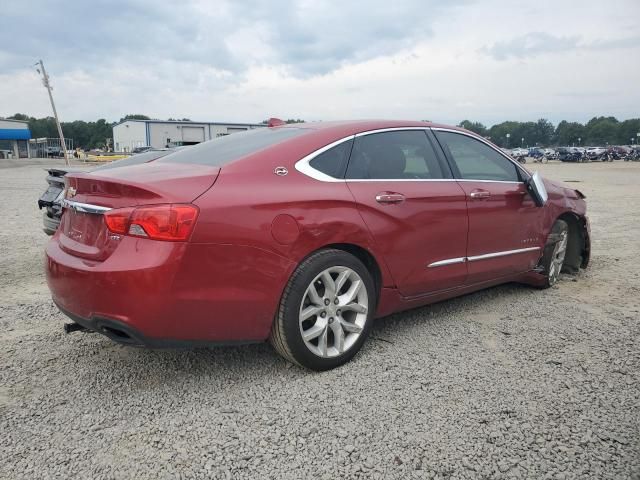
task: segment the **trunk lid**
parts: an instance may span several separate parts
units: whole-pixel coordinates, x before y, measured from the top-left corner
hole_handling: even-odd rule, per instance
[[[179,203],[191,203],[213,185],[219,173],[220,168],[203,165],[186,165],[156,162],[89,173],[70,173],[65,176],[66,200],[58,237],[61,248],[72,255],[93,260],[101,261],[107,258],[118,245],[120,239],[110,233],[103,219],[103,210],[145,205]]]

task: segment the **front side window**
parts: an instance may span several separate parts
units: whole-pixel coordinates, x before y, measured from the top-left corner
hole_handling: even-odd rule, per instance
[[[516,182],[521,181],[517,168],[514,164],[492,148],[482,142],[467,135],[450,132],[436,131],[437,137],[443,148],[448,151],[454,163],[454,170],[458,171],[459,177],[463,179],[478,180],[511,181]]]
[[[408,180],[435,179],[444,179],[442,168],[425,132],[421,130],[408,130],[377,133],[357,137],[354,143],[346,174],[346,179],[404,179]]]

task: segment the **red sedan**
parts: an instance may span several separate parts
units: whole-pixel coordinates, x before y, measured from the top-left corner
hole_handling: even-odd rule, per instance
[[[554,284],[561,272],[574,273],[588,265],[590,240],[584,195],[572,188],[533,175],[484,138],[462,129],[422,122],[359,121],[266,127],[209,141],[177,152],[151,163],[66,176],[66,197],[62,224],[46,248],[48,282],[55,304],[76,323],[72,326],[99,332],[118,342],[149,347],[260,342],[269,339],[280,354],[296,363],[315,370],[331,369],[348,361],[360,350],[375,318],[507,282],[520,282],[543,288]]]

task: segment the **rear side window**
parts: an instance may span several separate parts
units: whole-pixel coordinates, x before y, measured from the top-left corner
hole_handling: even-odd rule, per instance
[[[220,167],[240,158],[257,152],[303,134],[309,130],[301,128],[272,128],[262,127],[213,139],[178,151],[158,160],[158,162],[189,163],[202,164]]]
[[[516,166],[502,155],[484,143],[467,135],[449,132],[436,131],[437,138],[441,143],[443,148],[448,151],[459,173],[460,178],[474,180],[486,180],[519,182],[520,178]]]
[[[347,162],[351,149],[353,141],[349,140],[343,142],[336,146],[314,157],[309,163],[310,166],[329,176],[336,178],[343,178]]]
[[[440,179],[445,178],[441,166],[425,132],[421,130],[408,130],[385,132],[361,136],[355,139],[346,175],[346,179],[410,179]]]

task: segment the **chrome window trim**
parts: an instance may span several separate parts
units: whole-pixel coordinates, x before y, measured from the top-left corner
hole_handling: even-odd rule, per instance
[[[309,177],[320,181],[333,183],[346,182],[450,182],[454,181],[461,182],[500,183],[507,184],[516,184],[521,185],[525,183],[521,181],[490,180],[484,179],[376,179],[348,179],[332,177],[310,166],[309,162],[317,156],[334,147],[346,141],[355,140],[355,138],[379,133],[398,131],[414,131],[423,130],[442,131],[460,134],[482,142],[498,153],[514,165],[524,174],[526,179],[531,176],[529,172],[525,170],[516,162],[503,152],[495,147],[484,139],[466,133],[461,131],[447,128],[437,127],[417,127],[392,127],[361,132],[344,137],[314,151],[297,161],[294,166],[297,171]]]
[[[296,162],[294,168],[301,173],[307,176],[323,182],[330,182],[334,183],[339,182],[345,182],[345,179],[334,178],[310,166],[310,161],[319,155],[330,149],[347,141],[354,139],[356,135],[350,135],[340,139],[312,152]]]
[[[471,262],[500,257],[540,250],[540,247],[529,247],[525,248],[505,251],[494,252],[481,255],[448,259],[438,261],[431,263],[427,266],[429,268],[450,265],[467,262]]]
[[[77,212],[95,214],[102,214],[106,212],[111,210],[111,208],[102,206],[76,202],[65,199],[63,202],[63,206],[72,209]]]
[[[429,129],[429,127],[417,127],[392,127],[366,131],[355,134],[355,137],[367,136],[373,134],[389,132],[398,131],[408,131],[406,130],[412,131],[421,130],[425,131]]]
[[[532,175],[526,170],[517,162],[502,151],[483,138],[478,136],[472,135],[462,131],[448,128],[440,127],[432,127],[431,129],[434,131],[441,131],[459,134],[463,135],[481,142],[502,156],[515,166],[518,170],[524,174],[525,178],[528,178]],[[463,179],[459,180],[474,181],[494,182],[505,183],[514,183],[523,184],[524,182],[505,181],[493,180],[483,180]]]
[[[404,131],[409,130],[414,131],[418,130],[427,131],[430,127],[392,127],[380,129],[372,130],[361,132],[344,137],[308,154],[294,164],[294,168],[301,173],[307,176],[320,181],[333,183],[342,182],[381,182],[421,182],[444,181],[456,181],[456,179],[356,179],[334,178],[310,166],[310,162],[317,156],[334,147],[346,141],[353,140],[357,137],[380,133],[395,131]]]
[[[345,179],[342,181],[349,182],[386,182],[384,183],[393,182],[455,182],[457,179]]]

